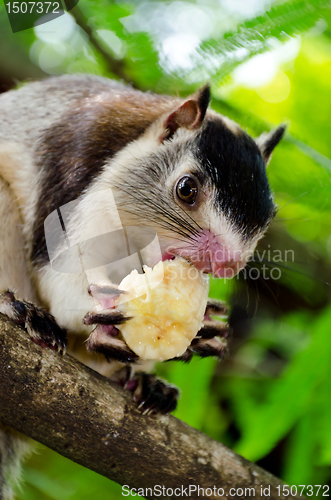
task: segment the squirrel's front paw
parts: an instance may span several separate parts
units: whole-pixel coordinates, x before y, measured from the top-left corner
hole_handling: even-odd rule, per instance
[[[182,356],[178,358],[173,358],[173,360],[179,360],[187,362],[191,360],[192,356],[195,354],[201,357],[206,357],[213,356],[222,359],[228,354],[228,338],[231,334],[231,330],[227,322],[223,321],[227,318],[227,308],[224,303],[215,299],[209,299],[207,303],[203,325],[193,340],[188,348]],[[213,317],[220,318],[215,320]]]
[[[125,316],[120,312],[115,309],[110,309],[105,311],[95,312],[91,312],[86,315],[83,322],[88,325],[97,325],[88,338],[86,346],[89,352],[96,352],[104,355],[107,361],[114,360],[120,361],[124,363],[135,363],[139,358],[127,345],[124,341],[119,338],[118,339],[119,331],[114,325],[119,325],[131,318]]]
[[[55,319],[50,313],[30,302],[17,300],[13,292],[8,290],[0,295],[0,312],[6,315],[27,332],[32,340],[42,347],[46,347],[61,353],[65,353],[66,347],[66,340],[67,338],[65,329],[60,328]]]
[[[107,361],[114,360],[120,361],[124,363],[135,363],[139,358],[127,345],[124,341],[118,338],[119,332],[115,325],[121,325],[130,318],[125,316],[115,308],[116,301],[123,292],[112,285],[90,285],[88,292],[105,310],[87,313],[83,320],[84,324],[91,325],[97,325],[87,340],[86,344],[88,352],[96,352],[104,355]]]

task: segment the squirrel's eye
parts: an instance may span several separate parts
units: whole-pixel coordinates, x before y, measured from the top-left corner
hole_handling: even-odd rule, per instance
[[[198,193],[198,185],[195,179],[190,176],[185,176],[178,180],[176,187],[176,193],[179,199],[189,204],[193,204],[194,203]]]

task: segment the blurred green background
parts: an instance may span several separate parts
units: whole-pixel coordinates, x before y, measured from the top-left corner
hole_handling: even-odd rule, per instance
[[[248,273],[230,281],[212,280],[211,295],[228,301],[232,306],[230,319],[234,332],[227,360],[219,364],[214,359],[194,360],[188,365],[172,362],[159,364],[158,373],[182,389],[182,397],[175,415],[278,476],[289,484],[331,484],[331,130],[331,1],[218,0],[138,1],[79,0],[78,7],[51,22],[13,34],[3,4],[0,4],[0,90],[4,91],[27,80],[64,73],[87,72],[124,80],[141,89],[186,96],[208,80],[212,85],[212,108],[236,120],[254,137],[280,123],[288,123],[287,136],[276,150],[268,168],[269,177],[278,207],[278,214],[267,235],[260,243],[254,261],[249,263]],[[38,450],[24,466],[24,483],[16,498],[22,500],[42,499],[81,500],[95,498],[122,498],[119,486],[39,446]]]

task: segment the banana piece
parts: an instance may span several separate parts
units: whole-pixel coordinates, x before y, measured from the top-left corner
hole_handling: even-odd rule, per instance
[[[185,260],[179,257],[173,260],[160,262],[152,269],[144,265],[144,274],[140,274],[135,270],[125,277],[119,285],[119,289],[128,292],[118,297],[117,308],[125,315],[132,318],[123,324],[118,326],[127,345],[142,359],[161,361],[181,356],[185,351],[202,326],[206,307],[209,289],[209,277],[198,270]]]

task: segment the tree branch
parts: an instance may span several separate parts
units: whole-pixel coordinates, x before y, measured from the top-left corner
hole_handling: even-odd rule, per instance
[[[109,71],[125,82],[130,84],[136,88],[136,85],[126,72],[124,62],[113,57],[111,53],[104,49],[93,29],[89,25],[87,20],[77,4],[70,12],[74,18],[77,24],[85,33],[88,37],[89,41],[94,48],[100,53],[105,61]]]
[[[68,355],[63,357],[30,341],[26,333],[0,314],[0,385],[1,391],[0,420],[70,459],[123,485],[138,488],[152,488],[157,485],[173,488],[196,486],[203,488],[224,488],[226,495],[230,488],[255,488],[255,499],[265,499],[267,495],[261,495],[261,488],[271,487],[270,499],[286,498],[277,493],[276,486],[283,486],[282,482],[257,466],[249,462],[224,446],[173,417],[143,417],[131,400],[131,395],[102,376],[83,365]],[[191,498],[200,498],[204,495],[191,491]],[[151,491],[145,498],[158,498]],[[213,500],[221,496],[207,496]],[[234,498],[245,498],[238,493]],[[298,498],[287,495],[287,499]],[[168,493],[164,497],[172,498]]]

